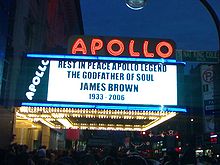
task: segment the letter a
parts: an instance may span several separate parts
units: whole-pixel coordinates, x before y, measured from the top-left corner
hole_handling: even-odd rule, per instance
[[[78,38],[74,44],[73,43],[72,50],[72,54],[76,54],[78,52],[82,52],[82,54],[86,54],[87,52],[86,46],[83,40],[84,39],[79,38],[79,40]]]

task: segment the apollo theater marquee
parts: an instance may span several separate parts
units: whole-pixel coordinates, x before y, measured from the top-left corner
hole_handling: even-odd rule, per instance
[[[156,126],[171,118],[175,117],[179,113],[186,112],[186,109],[180,106],[178,94],[178,80],[177,71],[178,66],[184,64],[181,62],[177,62],[175,58],[175,45],[172,40],[160,39],[129,38],[113,37],[87,36],[73,36],[69,41],[68,50],[68,54],[27,54],[24,60],[20,77],[17,101],[17,116],[25,118],[33,122],[41,122],[52,128],[74,128],[85,129],[108,130],[118,130],[141,131],[147,130]]]

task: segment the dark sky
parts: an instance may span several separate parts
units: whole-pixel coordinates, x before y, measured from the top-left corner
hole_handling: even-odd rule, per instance
[[[84,28],[85,35],[110,36],[135,37],[148,38],[158,38],[171,39],[175,41],[177,49],[190,50],[218,50],[218,37],[216,27],[211,17],[199,0],[148,0],[146,6],[142,10],[136,11],[129,9],[125,4],[125,0],[81,0],[81,4]],[[215,10],[220,18],[220,0],[208,0]]]

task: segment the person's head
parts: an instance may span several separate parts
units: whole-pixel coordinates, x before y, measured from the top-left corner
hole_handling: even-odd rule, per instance
[[[41,149],[45,149],[45,151],[47,147],[44,145],[43,146],[42,144]]]
[[[97,165],[97,163],[94,156],[90,154],[87,154],[83,157],[82,158],[80,162],[80,165]]]
[[[131,155],[123,159],[121,165],[148,165],[145,159],[142,157],[138,155]]]
[[[20,146],[22,147],[22,151],[24,152],[27,152],[28,148],[28,147],[29,146],[25,145]]]
[[[174,150],[170,150],[172,151],[168,151],[167,154],[169,160],[174,161],[178,159],[179,157],[178,158],[178,153]]]
[[[37,153],[38,157],[43,158],[47,157],[46,156],[46,150],[42,148],[40,149],[39,149]]]
[[[211,165],[212,163],[212,158],[211,158],[207,156],[202,156],[200,160],[200,162],[204,164]]]
[[[107,156],[107,158],[106,156],[103,162],[103,165],[117,165],[115,158],[111,156]]]

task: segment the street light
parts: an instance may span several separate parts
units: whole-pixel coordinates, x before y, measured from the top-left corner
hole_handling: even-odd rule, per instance
[[[208,0],[200,0],[200,1],[206,9],[207,9],[213,20],[217,29],[218,36],[219,46],[219,52],[220,50],[220,21],[218,17],[218,16],[215,11],[212,7],[207,1]]]
[[[139,10],[143,8],[145,6],[146,2],[146,0],[124,0],[126,1],[126,5],[131,9],[135,10]]]

